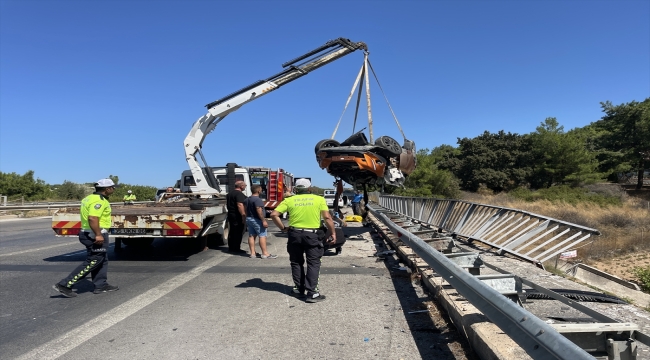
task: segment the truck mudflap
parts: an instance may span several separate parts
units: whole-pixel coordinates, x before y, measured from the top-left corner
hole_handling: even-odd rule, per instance
[[[200,236],[204,236],[217,233],[221,235],[225,234],[224,233],[225,219],[221,218],[221,219],[214,217],[208,220],[205,225],[202,232],[201,232]]]

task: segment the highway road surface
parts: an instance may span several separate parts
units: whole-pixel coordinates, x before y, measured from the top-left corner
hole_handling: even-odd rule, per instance
[[[328,297],[324,302],[310,304],[289,295],[292,285],[285,237],[271,227],[269,239],[271,253],[278,254],[278,259],[252,259],[247,256],[228,254],[223,246],[196,253],[182,241],[157,239],[151,247],[143,249],[127,247],[118,256],[110,249],[109,282],[120,287],[119,291],[94,295],[91,281],[85,280],[76,286],[77,298],[64,298],[51,287],[84,260],[85,251],[75,238],[56,238],[50,228],[51,220],[42,218],[0,221],[0,357],[4,359],[88,359],[358,359],[475,359],[462,337],[444,319],[417,283],[407,276],[399,276],[399,263],[393,259],[382,261],[373,256],[376,249],[385,250],[383,241],[356,223],[345,230],[350,235],[341,255],[324,255],[320,279],[321,292]]]

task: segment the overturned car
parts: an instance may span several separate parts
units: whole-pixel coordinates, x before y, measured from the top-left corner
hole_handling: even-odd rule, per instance
[[[339,178],[351,185],[365,184],[403,186],[405,176],[409,175],[416,167],[415,142],[406,139],[401,147],[396,140],[388,136],[381,136],[373,143],[369,142],[362,129],[341,143],[332,139],[320,140],[315,147],[316,159],[321,169],[326,169],[329,174]]]

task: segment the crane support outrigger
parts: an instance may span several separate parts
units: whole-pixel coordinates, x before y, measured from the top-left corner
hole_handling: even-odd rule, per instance
[[[206,105],[208,112],[194,123],[191,130],[184,140],[186,159],[196,183],[195,193],[203,198],[209,198],[222,192],[212,170],[206,162],[201,149],[206,136],[213,131],[218,124],[229,114],[237,110],[243,105],[260,97],[282,86],[303,76],[316,69],[358,50],[368,51],[366,43],[360,42],[353,42],[348,39],[340,38],[331,41],[301,56],[282,64],[283,71],[265,80],[258,81],[221,99],[217,100]],[[197,152],[200,156],[204,167],[199,162],[196,157]]]

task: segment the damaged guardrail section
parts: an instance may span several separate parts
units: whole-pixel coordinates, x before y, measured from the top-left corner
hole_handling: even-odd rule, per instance
[[[574,248],[592,236],[601,234],[598,230],[532,213],[521,210],[457,200],[392,196],[373,193],[369,197],[379,205],[411,218],[433,225],[455,236],[466,237],[469,241],[476,240],[499,249],[501,253],[505,252],[534,263],[543,268],[542,264],[561,253]]]
[[[454,263],[441,253],[437,251],[424,241],[392,222],[389,217],[384,214],[381,208],[368,205],[368,211],[387,226],[398,238],[409,246],[431,267],[464,297],[516,342],[520,346],[534,359],[594,359],[588,353],[559,333],[555,329],[495,290],[467,271]]]

